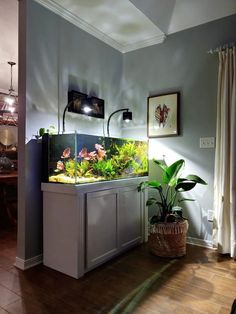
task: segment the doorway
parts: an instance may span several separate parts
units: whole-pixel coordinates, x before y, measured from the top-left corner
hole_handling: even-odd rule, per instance
[[[2,34],[0,44],[0,241],[4,241],[4,247],[16,251],[17,226],[17,182],[18,140],[18,10],[18,0],[1,0],[0,5],[0,28]]]

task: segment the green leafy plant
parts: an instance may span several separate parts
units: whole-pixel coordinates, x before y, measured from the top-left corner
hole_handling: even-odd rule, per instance
[[[136,154],[134,160],[133,164],[132,162],[133,172],[136,174],[143,174],[148,173],[148,160],[147,156],[148,154],[147,149],[148,151],[147,143],[145,142],[141,142],[136,145]]]
[[[65,170],[67,175],[72,178],[75,177],[76,171],[76,169],[75,160],[71,159],[65,162]]]
[[[84,177],[103,177],[108,180],[120,177],[126,177],[132,175],[142,175],[147,173],[148,166],[147,151],[147,143],[143,143],[132,140],[125,141],[120,146],[116,143],[110,145],[108,150],[105,150],[105,144],[103,145],[96,143],[93,151],[88,151],[87,147],[83,147],[78,154],[77,158],[73,159],[71,157],[71,151],[69,147],[65,148],[61,155],[61,159],[57,161],[56,168],[54,172],[60,175],[64,174],[72,179],[76,176],[81,178]]]
[[[135,156],[136,154],[137,147],[136,146],[135,141],[131,140],[126,140],[128,141],[121,146],[116,145],[116,148],[118,152],[122,159],[123,158],[131,158]]]
[[[48,129],[43,128],[43,127],[39,129],[37,133],[39,137],[41,137],[46,133],[51,134],[49,135],[56,134],[56,129],[54,125],[50,125]]]
[[[147,173],[148,169],[147,148],[147,144],[145,143],[137,143],[133,140],[129,140],[121,146],[115,145],[115,149],[116,153],[112,156],[112,162],[113,166],[115,169],[117,174],[122,176],[122,174],[127,173],[140,174]]]
[[[162,176],[161,181],[156,180],[152,181],[147,181],[143,182],[138,186],[138,190],[140,191],[146,188],[151,188],[157,191],[159,198],[151,197],[147,200],[146,205],[148,206],[153,205],[157,205],[157,213],[151,219],[150,223],[153,224],[158,222],[175,221],[181,219],[182,215],[182,212],[176,213],[173,208],[178,204],[180,204],[185,201],[195,201],[192,199],[182,198],[180,193],[192,190],[197,184],[201,184],[206,185],[207,183],[197,175],[190,174],[185,177],[180,177],[182,171],[185,163],[184,159],[181,159],[168,166],[161,162],[154,159],[154,163],[162,170]]]
[[[96,175],[105,177],[106,178],[114,178],[116,174],[115,170],[112,163],[112,160],[100,160],[93,164],[93,171]]]
[[[92,172],[91,166],[89,162],[90,161],[84,160],[80,162],[77,162],[77,176],[80,177],[91,177],[92,175],[91,170]]]

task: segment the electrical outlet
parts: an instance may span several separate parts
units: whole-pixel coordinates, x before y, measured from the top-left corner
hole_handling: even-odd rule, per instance
[[[212,210],[208,210],[207,215],[207,220],[211,222],[213,222],[214,216],[214,211]]]
[[[215,138],[213,137],[202,137],[204,138],[200,138],[200,148],[214,148],[215,146]]]

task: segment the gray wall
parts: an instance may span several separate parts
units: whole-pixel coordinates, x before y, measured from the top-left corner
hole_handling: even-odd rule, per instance
[[[59,128],[61,131],[61,119],[63,111],[67,103],[67,94],[68,90],[74,89],[81,92],[99,97],[105,100],[105,111],[107,115],[122,105],[120,101],[121,95],[120,88],[123,62],[121,53],[117,51],[58,16],[31,0],[28,15],[28,56],[27,60],[28,64],[27,74],[28,80],[27,90],[28,94],[27,111],[27,138],[30,139],[40,126],[47,127],[52,123],[58,128],[58,122],[57,118],[59,113]],[[66,130],[71,131],[75,130],[92,134],[103,134],[103,119],[96,119],[82,115],[66,113]],[[118,136],[120,131],[118,127],[114,131]]]
[[[20,8],[20,67],[19,90],[20,96],[19,133],[19,195],[18,206],[19,210],[18,231],[18,257],[24,259],[39,255],[42,251],[42,196],[40,190],[41,175],[40,170],[40,143],[33,139],[40,127],[48,128],[51,124],[61,131],[62,126],[61,117],[67,102],[67,91],[73,89],[105,99],[106,119],[110,113],[121,107],[121,80],[123,68],[123,61],[122,54],[88,34],[31,0],[23,0],[19,2]],[[102,135],[106,120],[91,118],[83,115],[67,113],[66,118],[66,131],[77,131],[83,133]],[[114,118],[111,124],[111,134],[119,137],[121,129]]]
[[[186,162],[186,173],[192,172],[201,176],[208,182],[208,187],[197,187],[187,196],[193,196],[197,201],[186,206],[185,215],[190,218],[190,236],[207,240],[211,240],[212,226],[207,220],[207,210],[212,209],[213,201],[214,149],[199,149],[199,137],[215,137],[216,123],[216,104],[218,60],[217,54],[213,55],[207,54],[207,50],[236,40],[236,15],[206,24],[168,36],[164,43],[124,54],[124,72],[122,89],[124,94],[124,102],[133,105],[134,119],[130,128],[123,131],[123,135],[131,137],[138,134],[142,138],[146,138],[146,123],[147,97],[167,92],[180,91],[181,95],[180,108],[180,136],[174,137],[149,140],[150,148],[150,159],[155,158],[162,159],[164,154],[167,164],[179,158],[184,158]],[[150,169],[151,178],[155,177],[155,170],[151,162]]]
[[[105,102],[106,120],[111,112],[118,108],[127,107],[133,109],[134,120],[129,128],[123,129],[123,135],[138,138],[146,138],[146,98],[150,95],[177,90],[181,91],[181,136],[174,138],[150,140],[150,157],[166,155],[167,163],[174,157],[183,156],[187,162],[186,170],[197,173],[209,182],[208,187],[196,189],[194,195],[198,201],[190,208],[186,208],[186,215],[192,217],[190,235],[195,237],[211,239],[211,226],[206,220],[206,210],[212,208],[213,178],[214,150],[199,150],[199,136],[215,136],[215,131],[217,68],[217,56],[207,55],[206,50],[235,39],[236,20],[235,16],[172,35],[162,44],[122,55],[122,54],[64,20],[31,0],[23,0],[18,2],[20,6],[19,91],[19,178],[18,183],[19,195],[18,206],[19,210],[18,229],[18,257],[24,259],[36,256],[42,253],[42,199],[40,189],[40,144],[32,139],[40,127],[49,127],[52,123],[61,131],[61,116],[67,101],[67,90],[74,89],[103,98]],[[104,121],[79,115],[67,114],[66,119],[67,130],[75,130],[91,134],[103,135]],[[116,118],[111,122],[111,135],[120,136],[120,129]],[[151,177],[156,173],[151,168]]]

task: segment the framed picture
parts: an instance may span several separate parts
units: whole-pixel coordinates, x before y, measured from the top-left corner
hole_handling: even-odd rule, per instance
[[[172,93],[164,94],[153,96],[148,97],[148,108],[147,112],[148,116],[147,118],[148,124],[148,137],[153,138],[160,137],[175,136],[179,135],[179,108],[180,92],[174,92]]]

